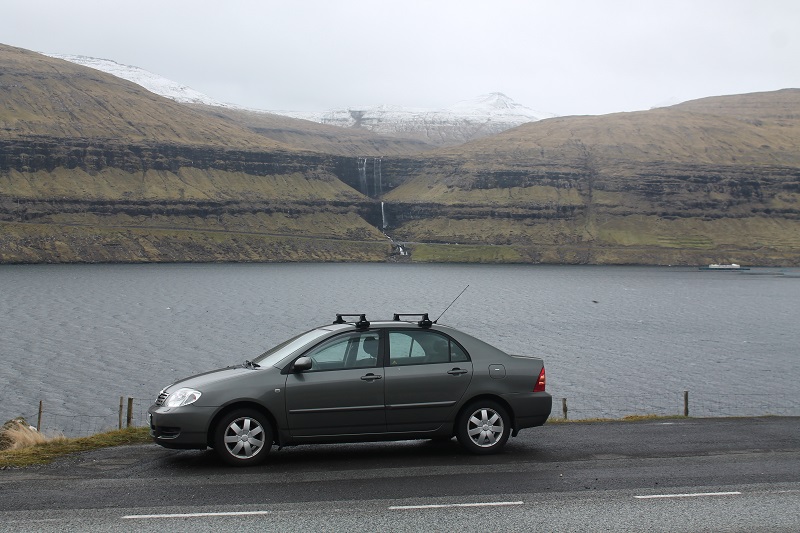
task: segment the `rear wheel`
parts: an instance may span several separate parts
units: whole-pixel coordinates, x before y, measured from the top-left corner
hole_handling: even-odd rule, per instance
[[[471,453],[478,454],[491,454],[499,452],[504,446],[510,436],[511,428],[511,420],[506,410],[499,404],[491,400],[484,400],[471,403],[462,411],[457,420],[456,435],[460,444]]]
[[[265,460],[273,442],[273,431],[268,419],[263,413],[252,409],[239,409],[224,416],[219,422],[215,432],[214,449],[223,461],[234,466],[250,466],[259,464]]]

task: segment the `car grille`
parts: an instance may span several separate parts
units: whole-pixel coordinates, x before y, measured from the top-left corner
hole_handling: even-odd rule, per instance
[[[161,406],[163,405],[166,399],[169,395],[169,394],[165,392],[161,392],[158,397],[155,403],[156,405]]]

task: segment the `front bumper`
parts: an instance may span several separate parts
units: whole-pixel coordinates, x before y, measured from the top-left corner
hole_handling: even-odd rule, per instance
[[[186,449],[204,449],[209,446],[208,430],[210,422],[215,412],[215,407],[202,407],[191,405],[174,408],[169,408],[153,404],[148,410],[148,421],[150,428],[150,435],[155,443],[167,448]]]

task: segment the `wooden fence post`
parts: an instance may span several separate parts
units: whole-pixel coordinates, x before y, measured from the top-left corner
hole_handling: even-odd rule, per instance
[[[37,423],[37,427],[36,425],[37,432],[41,432],[42,417],[43,411],[43,402],[44,401],[40,400],[38,410]]]
[[[122,429],[123,427],[123,419],[124,401],[124,397],[120,396],[119,404],[118,419],[119,417],[118,429]]]
[[[688,391],[684,391],[684,416],[688,417],[689,415],[689,393]]]
[[[562,398],[562,405],[563,417],[565,420],[569,417],[568,416],[567,399],[566,398]]]
[[[127,427],[131,427],[132,423],[133,415],[133,398],[129,397],[128,399],[127,408]]]

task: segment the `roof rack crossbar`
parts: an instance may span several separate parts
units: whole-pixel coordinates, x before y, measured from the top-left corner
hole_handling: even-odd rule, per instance
[[[348,322],[344,320],[344,317],[359,317],[358,321],[354,323],[357,329],[365,329],[370,326],[370,322],[366,319],[366,315],[363,313],[337,313],[335,321],[332,323],[337,324],[343,324]]]
[[[433,323],[429,318],[428,313],[394,313],[393,318],[394,321],[400,321],[402,317],[419,317],[422,319],[416,324],[423,328],[429,328]]]

